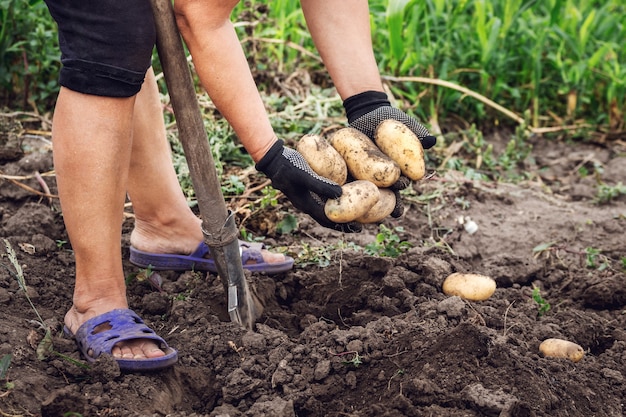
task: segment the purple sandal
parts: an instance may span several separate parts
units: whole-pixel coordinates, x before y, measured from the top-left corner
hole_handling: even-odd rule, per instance
[[[159,254],[140,251],[131,246],[130,249],[130,262],[135,265],[144,268],[150,267],[154,270],[164,270],[185,271],[190,270],[217,273],[217,268],[214,260],[206,256],[211,253],[208,246],[205,242],[201,242],[193,253],[189,255],[169,254]],[[277,263],[269,263],[264,261],[261,251],[265,245],[261,243],[246,242],[239,240],[243,268],[255,272],[261,272],[269,274],[273,274],[287,271],[293,268],[294,259],[286,256],[285,261]]]
[[[116,309],[89,320],[80,326],[75,335],[67,327],[63,328],[66,335],[75,339],[80,350],[88,362],[92,363],[102,354],[111,355],[114,345],[120,342],[135,339],[147,339],[154,340],[165,353],[165,356],[156,358],[134,359],[115,358],[121,370],[141,371],[156,370],[170,367],[176,363],[178,356],[176,350],[168,346],[166,342],[144,323],[136,313],[129,309]],[[96,331],[97,326],[109,324],[110,329]]]

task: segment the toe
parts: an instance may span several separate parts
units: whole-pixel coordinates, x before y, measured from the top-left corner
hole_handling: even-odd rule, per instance
[[[282,254],[278,253],[274,253],[267,250],[262,250],[262,255],[265,262],[270,263],[277,263],[284,262],[286,257]]]

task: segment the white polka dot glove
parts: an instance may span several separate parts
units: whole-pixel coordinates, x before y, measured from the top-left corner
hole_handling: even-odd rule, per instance
[[[330,198],[338,198],[342,193],[342,189],[338,184],[316,174],[310,167],[302,155],[294,149],[285,147],[283,141],[279,139],[256,165],[257,170],[261,171],[271,179],[273,187],[283,192],[296,208],[308,214],[322,226],[336,230],[349,233],[362,231],[362,226],[355,222],[347,223],[336,223],[329,220],[324,211],[325,201]]]

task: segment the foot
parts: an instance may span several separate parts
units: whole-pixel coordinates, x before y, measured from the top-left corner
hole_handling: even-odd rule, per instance
[[[135,224],[135,228],[131,234],[130,240],[131,246],[141,251],[150,253],[161,254],[171,254],[188,255],[194,252],[198,246],[204,239],[201,229],[201,221],[196,217],[190,225],[185,229],[173,230],[166,227],[152,227],[146,222],[142,222],[136,219]],[[270,252],[263,248],[261,252],[264,262],[269,263],[280,263],[284,262],[286,258],[284,254]]]
[[[122,341],[116,344],[111,351],[113,357],[119,359],[142,359],[163,357],[165,354],[153,340],[147,339],[131,339],[133,340]],[[66,326],[72,334],[76,334],[81,326],[90,319],[117,308],[128,308],[124,305],[120,305],[112,308],[110,303],[104,309],[96,308],[92,309],[88,309],[82,312],[74,306],[67,312],[64,321]],[[104,324],[95,328],[96,333],[110,329],[109,324]],[[87,352],[92,358],[93,352]]]

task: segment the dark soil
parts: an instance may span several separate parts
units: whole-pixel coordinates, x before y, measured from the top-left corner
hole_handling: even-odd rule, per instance
[[[534,152],[523,167],[532,179],[516,184],[470,180],[451,170],[415,184],[409,210],[401,219],[385,221],[392,234],[414,246],[397,258],[366,255],[361,248],[374,241],[378,226],[368,226],[361,235],[343,235],[318,227],[286,203],[265,217],[288,211],[298,216],[300,227],[290,235],[268,234],[267,245],[284,248],[300,262],[293,271],[272,277],[248,274],[249,281],[266,297],[266,308],[254,331],[248,331],[229,321],[224,306],[225,299],[220,279],[212,274],[163,272],[162,292],[135,275],[140,271],[127,262],[129,304],[180,353],[179,363],[170,370],[145,374],[121,373],[114,361],[104,359],[87,369],[73,341],[62,337],[62,319],[71,302],[74,262],[56,200],[36,195],[44,190],[33,174],[53,169],[49,145],[28,135],[18,134],[22,146],[15,153],[8,150],[14,137],[3,143],[0,190],[0,234],[10,242],[22,267],[30,300],[52,333],[53,351],[40,360],[36,350],[45,332],[16,278],[3,243],[0,273],[0,359],[10,357],[10,367],[0,381],[0,415],[5,416],[391,416],[624,416],[626,392],[626,197],[619,195],[603,205],[595,201],[602,183],[614,188],[626,183],[626,149],[622,141],[598,144],[534,138]],[[478,273],[493,277],[499,286],[488,301],[472,302],[442,294],[442,280],[454,271]],[[542,340],[555,337],[579,343],[587,352],[580,362],[543,357],[537,349]],[[460,215],[476,222],[479,231],[469,235],[460,223]],[[127,216],[122,254],[128,259],[128,235],[133,219]],[[502,134],[487,138],[500,150],[509,140]],[[54,194],[54,175],[42,177]],[[539,315],[542,299],[551,309]],[[251,220],[247,226],[258,232],[263,230]],[[582,167],[591,174],[581,177]]]

